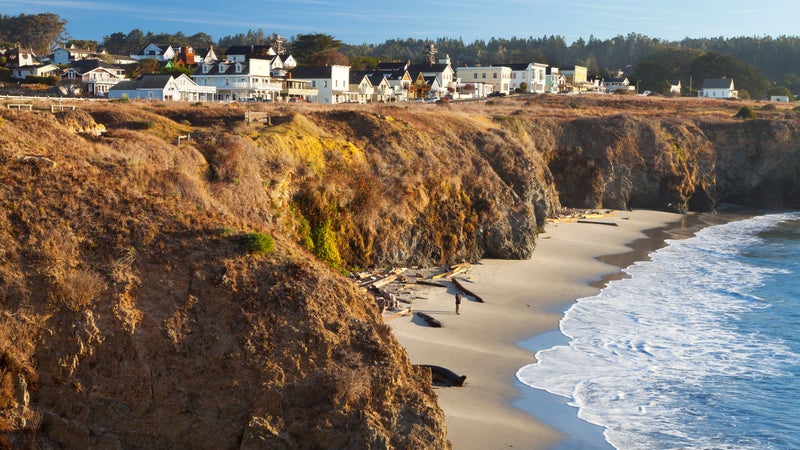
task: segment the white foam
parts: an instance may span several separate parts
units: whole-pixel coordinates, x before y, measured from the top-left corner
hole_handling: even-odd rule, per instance
[[[744,333],[736,326],[741,315],[770,306],[764,300],[750,293],[754,286],[759,286],[766,275],[782,269],[755,266],[740,256],[739,249],[759,241],[756,232],[795,215],[771,215],[704,229],[693,238],[669,242],[668,246],[651,254],[651,260],[634,264],[624,271],[631,277],[612,282],[597,296],[578,300],[565,314],[559,326],[570,342],[537,352],[537,362],[519,369],[517,376],[523,383],[567,398],[570,404],[578,407],[580,418],[606,428],[606,439],[617,448],[638,449],[715,446],[721,442],[706,430],[699,436],[691,434],[701,426],[715,399],[706,397],[710,380],[755,380],[784,375],[787,364],[800,364],[800,355],[792,352],[784,342],[760,333]]]

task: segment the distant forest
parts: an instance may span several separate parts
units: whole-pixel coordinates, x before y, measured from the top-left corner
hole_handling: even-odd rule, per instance
[[[326,35],[300,35],[289,38],[285,45],[300,63],[311,61],[318,64],[322,53],[338,64],[345,60],[356,70],[369,69],[379,62],[410,60],[415,63],[421,61],[423,47],[435,43],[438,58],[449,57],[453,66],[532,62],[539,62],[558,67],[576,65],[587,66],[590,76],[615,77],[622,72],[633,82],[640,82],[643,88],[651,88],[666,80],[681,80],[684,87],[698,88],[704,78],[728,76],[735,79],[736,87],[756,99],[779,87],[794,92],[800,92],[800,36],[685,39],[681,41],[668,41],[633,33],[603,40],[590,36],[587,42],[581,38],[569,45],[562,36],[515,38],[494,38],[466,43],[462,40],[442,37],[432,41],[417,39],[392,39],[380,44],[349,45]],[[260,29],[223,37],[215,41],[205,32],[188,36],[180,32],[173,34],[145,32],[138,29],[110,34],[101,42],[74,39],[66,33],[66,22],[50,12],[36,15],[0,16],[0,47],[19,43],[44,55],[54,42],[73,43],[79,47],[104,48],[110,53],[127,55],[138,52],[149,43],[188,45],[198,48],[216,47],[218,56],[230,45],[261,45],[270,43],[273,36]]]

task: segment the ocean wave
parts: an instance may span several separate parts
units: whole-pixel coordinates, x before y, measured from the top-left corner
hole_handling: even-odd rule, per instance
[[[569,403],[579,408],[579,418],[604,427],[607,441],[620,449],[697,448],[774,448],[786,436],[765,434],[764,422],[770,422],[775,407],[788,401],[770,386],[794,385],[800,358],[796,342],[787,341],[787,334],[773,332],[767,319],[780,328],[767,313],[778,307],[772,302],[780,288],[769,284],[776,275],[792,277],[784,267],[764,262],[747,254],[747,250],[764,244],[762,232],[799,216],[792,214],[762,216],[703,229],[692,238],[674,241],[650,255],[650,261],[638,262],[624,270],[630,277],[612,282],[596,296],[578,300],[561,319],[560,329],[570,342],[537,352],[537,362],[519,369],[517,376],[523,383],[569,399]],[[800,393],[788,400],[800,403]],[[800,436],[800,421],[792,432]],[[785,406],[800,413],[796,405]]]

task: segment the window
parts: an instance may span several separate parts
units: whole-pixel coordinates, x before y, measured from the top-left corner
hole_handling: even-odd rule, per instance
[[[328,82],[327,80],[323,80],[323,87],[327,88],[328,86]]]
[[[494,79],[497,79],[497,73],[494,73],[492,74]]]
[[[484,73],[486,72],[482,73],[482,79],[486,79],[486,73]]]
[[[475,76],[472,78],[476,79],[478,78],[478,74],[476,73],[472,74]]]

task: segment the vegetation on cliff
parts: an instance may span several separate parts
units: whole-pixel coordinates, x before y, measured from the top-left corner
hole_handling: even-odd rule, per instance
[[[605,96],[529,96],[473,104],[429,105],[253,105],[269,114],[270,122],[245,123],[242,107],[146,103],[80,103],[78,110],[52,114],[44,103],[34,105],[35,111],[0,111],[0,447],[49,444],[62,447],[447,448],[444,418],[426,373],[413,367],[365,294],[339,274],[355,267],[394,265],[438,265],[485,257],[530,258],[539,229],[564,206],[712,211],[720,201],[736,201],[753,206],[798,207],[798,114],[787,108],[759,108],[757,103]],[[759,118],[745,121],[734,116],[745,104],[757,110]]]

